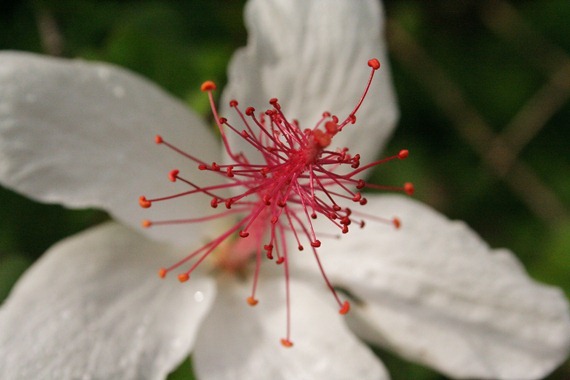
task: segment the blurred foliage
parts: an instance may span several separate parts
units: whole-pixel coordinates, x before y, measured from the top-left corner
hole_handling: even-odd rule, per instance
[[[570,157],[568,153],[570,105],[567,100],[555,109],[531,140],[523,146],[517,161],[527,165],[566,208],[551,218],[539,217],[508,183],[508,175],[500,178],[482,161],[480,152],[461,136],[458,127],[436,100],[437,94],[421,83],[422,70],[413,70],[392,54],[392,67],[401,109],[401,123],[387,150],[411,149],[412,157],[401,164],[384,166],[374,174],[381,183],[399,183],[410,180],[416,184],[417,197],[453,218],[465,220],[493,246],[510,248],[522,259],[531,275],[544,282],[560,286],[570,295],[570,222],[567,217],[570,202]],[[243,0],[196,0],[190,1],[160,0],[113,1],[107,0],[32,0],[26,1],[4,1],[0,6],[0,49],[12,49],[111,62],[128,68],[156,82],[207,117],[207,103],[199,91],[199,84],[207,78],[224,84],[227,63],[233,51],[247,41],[242,19]],[[568,59],[570,47],[570,4],[567,0],[513,1],[511,5],[527,26],[547,44],[527,44],[526,34],[515,34],[510,41],[487,25],[490,18],[509,26],[508,14],[498,13],[494,1],[389,0],[386,5],[390,23],[405,31],[449,77],[495,133],[500,133],[551,77],[558,58]],[[39,204],[4,189],[0,190],[0,300],[4,299],[19,275],[51,245],[60,239],[108,218],[104,213],[92,210],[67,210],[59,206]],[[377,350],[387,364],[394,379],[436,380],[444,377]],[[192,370],[189,359],[170,378],[187,379]],[[566,365],[548,379],[570,379],[570,365]]]

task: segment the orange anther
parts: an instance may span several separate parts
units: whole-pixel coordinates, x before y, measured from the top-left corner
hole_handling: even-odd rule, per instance
[[[408,182],[404,184],[404,191],[409,195],[413,195],[414,193],[414,185],[411,183]]]
[[[148,200],[147,200],[145,196],[140,196],[139,199],[139,205],[143,208],[150,208],[151,206],[151,202]]]
[[[368,60],[368,66],[375,70],[378,70],[380,67],[381,66],[379,60],[375,58]]]
[[[392,222],[395,227],[395,228],[399,229],[401,227],[401,223],[400,219],[395,217],[396,218],[393,218]]]
[[[152,222],[148,220],[145,219],[144,221],[143,219],[141,223],[142,227],[147,228],[151,226],[152,224]]]
[[[284,347],[289,348],[293,346],[293,343],[288,339],[283,338],[282,340],[281,338],[281,343]]]
[[[254,306],[258,304],[259,301],[253,297],[251,297],[251,296],[247,298],[247,302],[250,306]]]
[[[167,273],[167,270],[164,268],[160,268],[158,272],[159,277],[161,278],[165,278]]]
[[[189,280],[189,274],[185,273],[183,273],[178,275],[178,280],[181,282],[185,282]]]
[[[409,151],[405,149],[403,150],[401,150],[398,154],[398,158],[400,159],[404,159],[408,157],[409,153]]]
[[[175,182],[179,173],[179,170],[175,169],[169,172],[169,179],[171,182]]]
[[[163,141],[162,137],[160,135],[156,135],[155,138],[155,143],[157,144],[161,144]]]
[[[329,121],[325,123],[325,128],[327,132],[328,133],[334,135],[338,132],[338,128],[339,128],[338,124],[332,121]]]
[[[201,91],[203,92],[212,91],[216,90],[216,86],[214,82],[212,81],[205,81],[201,86]]]
[[[342,316],[343,315],[347,314],[350,310],[350,303],[348,301],[344,301],[344,302],[339,310],[339,312]]]

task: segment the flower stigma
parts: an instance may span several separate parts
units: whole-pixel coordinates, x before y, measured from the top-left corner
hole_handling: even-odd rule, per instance
[[[181,149],[158,134],[154,141],[196,164],[198,170],[210,172],[221,180],[217,185],[201,186],[194,183],[175,168],[168,173],[169,181],[182,183],[190,189],[171,195],[155,198],[139,197],[139,205],[144,208],[176,198],[201,194],[207,196],[214,214],[190,219],[164,220],[144,220],[141,226],[148,228],[153,226],[204,222],[228,217],[235,222],[213,239],[171,266],[159,269],[159,275],[162,279],[175,270],[180,282],[188,282],[193,271],[210,256],[216,256],[216,267],[229,272],[241,271],[254,260],[253,278],[250,295],[245,298],[248,304],[254,307],[259,301],[256,296],[261,265],[264,260],[272,261],[281,266],[285,281],[286,333],[281,342],[284,347],[291,347],[290,276],[289,260],[292,249],[287,243],[287,235],[291,234],[296,244],[296,250],[302,251],[306,248],[311,251],[324,281],[338,306],[339,313],[343,315],[350,311],[350,303],[340,297],[327,276],[319,254],[322,243],[314,226],[314,219],[326,218],[334,229],[345,235],[354,226],[364,229],[366,220],[378,221],[399,228],[402,222],[396,217],[390,219],[357,211],[350,207],[366,206],[367,200],[361,189],[371,189],[397,191],[412,195],[415,189],[410,182],[400,186],[386,186],[369,183],[357,176],[362,172],[389,161],[408,158],[408,150],[402,150],[397,154],[361,166],[360,155],[351,153],[347,147],[330,149],[334,137],[346,127],[355,127],[356,115],[370,88],[376,71],[380,69],[380,61],[371,58],[368,62],[371,71],[362,95],[349,115],[342,120],[326,111],[313,128],[302,129],[297,120],[288,120],[277,98],[269,99],[270,108],[258,113],[253,107],[241,108],[235,99],[229,102],[244,127],[240,128],[219,115],[213,97],[216,86],[212,81],[205,81],[200,88],[208,97],[212,111],[229,163],[206,162]],[[231,132],[261,154],[255,159],[233,149],[227,134]],[[229,189],[233,195],[221,195]]]

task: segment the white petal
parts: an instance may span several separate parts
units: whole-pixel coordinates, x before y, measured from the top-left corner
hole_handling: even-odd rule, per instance
[[[164,379],[188,354],[193,344],[198,326],[211,305],[215,294],[215,285],[210,279],[195,277],[185,286],[172,279],[159,280],[156,269],[168,263],[176,252],[168,246],[152,242],[122,226],[106,224],[60,242],[50,250],[19,281],[0,311],[0,379]]]
[[[560,290],[537,283],[528,276],[512,254],[505,250],[492,250],[472,231],[463,223],[450,221],[423,205],[410,199],[394,196],[370,196],[367,211],[376,216],[399,217],[403,223],[400,230],[370,222],[362,230],[355,228],[339,241],[323,240],[321,251],[325,267],[334,284],[346,289],[363,302],[363,307],[354,309],[363,323],[353,325],[364,338],[397,351],[407,358],[429,365],[453,377],[466,378],[534,379],[545,375],[562,362],[568,353],[570,342],[570,320],[567,301]]]
[[[284,348],[279,342],[285,335],[286,308],[284,296],[284,281],[262,279],[258,305],[251,307],[244,302],[250,290],[247,284],[242,284],[232,281],[220,286],[219,295],[209,316],[202,327],[195,348],[194,365],[200,379],[230,380],[237,379],[261,380],[270,379],[278,380],[319,379],[327,380],[362,379],[379,380],[389,378],[384,368],[367,347],[358,341],[347,328],[338,312],[329,301],[330,295],[320,291],[321,287],[314,289],[300,282],[291,281],[292,338],[294,347]]]
[[[302,128],[312,128],[321,117],[324,111],[328,111],[342,119],[346,118],[357,103],[365,87],[370,71],[367,63],[370,58],[376,57],[382,62],[382,68],[377,72],[371,89],[362,107],[357,114],[357,124],[348,127],[334,138],[331,148],[348,147],[352,152],[360,153],[365,160],[372,160],[382,147],[393,128],[397,117],[397,109],[383,37],[383,12],[377,0],[253,0],[248,3],[245,14],[246,24],[250,34],[247,46],[235,54],[229,66],[229,82],[223,96],[225,106],[232,99],[236,99],[243,107],[254,106],[258,112],[267,109],[269,98],[278,97],[288,119],[299,119]],[[237,125],[242,125],[228,107],[223,107],[223,114]]]
[[[126,224],[139,226],[141,219],[185,218],[197,215],[209,209],[209,201],[196,202],[195,198],[157,204],[147,211],[138,206],[138,196],[157,197],[188,190],[188,186],[170,183],[167,176],[169,171],[176,168],[199,185],[209,178],[200,178],[195,164],[162,146],[154,144],[154,135],[159,134],[193,154],[208,161],[219,159],[219,146],[198,117],[176,100],[142,78],[111,65],[49,58],[25,53],[8,52],[0,54],[0,183],[8,187],[41,201],[61,203],[69,207],[92,207],[103,208]],[[151,230],[155,235],[172,241],[191,242],[197,238],[192,234],[184,235],[188,231],[187,227]],[[192,226],[195,233],[201,231]]]

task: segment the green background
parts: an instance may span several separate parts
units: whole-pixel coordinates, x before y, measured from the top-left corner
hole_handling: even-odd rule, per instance
[[[566,0],[524,1],[386,1],[389,41],[393,71],[401,112],[400,125],[387,149],[390,153],[408,147],[411,157],[401,164],[384,166],[373,175],[378,183],[415,182],[416,197],[453,218],[463,219],[494,247],[508,247],[518,255],[534,278],[561,287],[570,295],[570,157],[568,146],[570,139],[570,2]],[[243,0],[152,1],[48,0],[42,1],[4,1],[0,7],[0,49],[26,50],[67,57],[79,57],[116,63],[152,79],[207,117],[208,106],[198,87],[206,78],[225,84],[225,70],[232,52],[247,41],[242,19]],[[60,239],[106,219],[106,214],[93,210],[67,210],[59,206],[38,204],[0,187],[0,300],[4,299],[20,274],[51,245]],[[394,379],[436,380],[444,377],[378,350]],[[548,379],[570,379],[570,366],[568,362]],[[188,361],[170,377],[174,379],[191,378]]]

